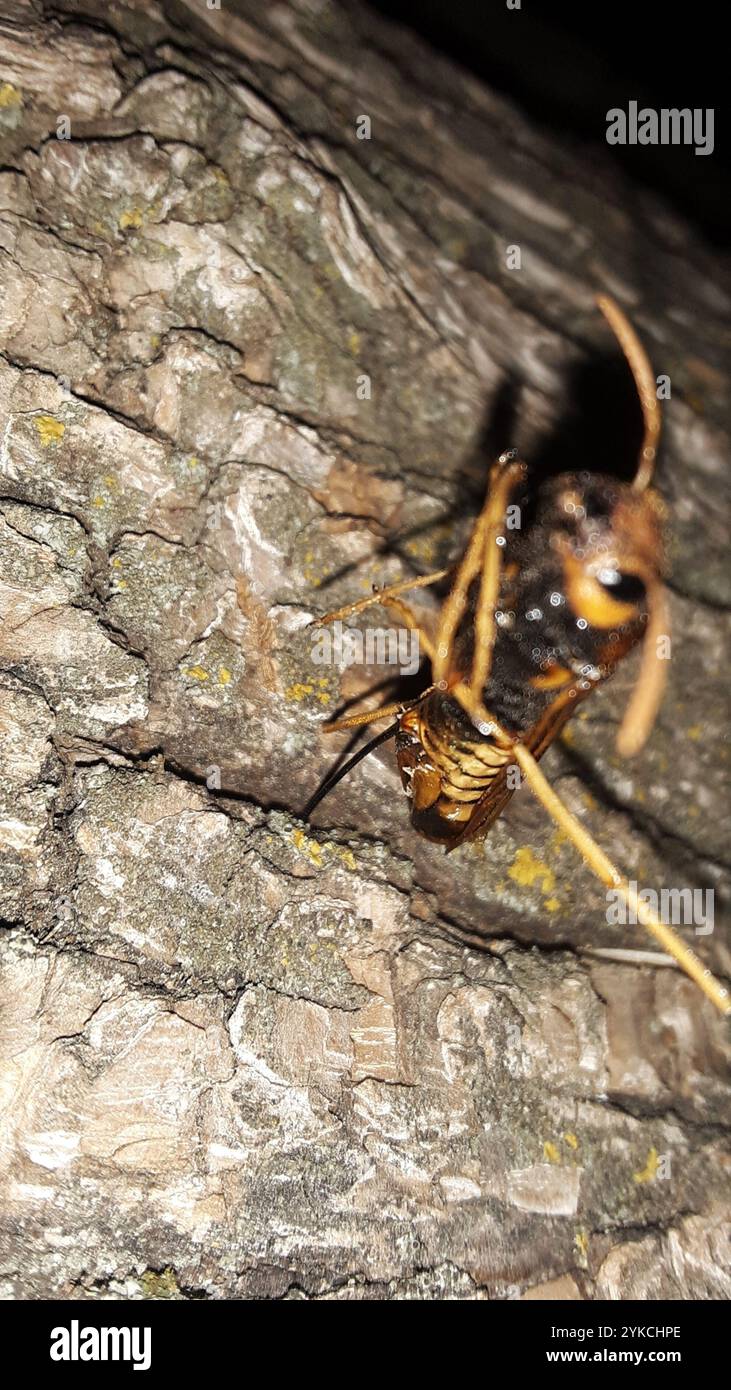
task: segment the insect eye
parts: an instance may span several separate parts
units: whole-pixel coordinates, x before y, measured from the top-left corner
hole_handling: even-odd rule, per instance
[[[607,593],[620,602],[635,604],[639,604],[645,595],[646,587],[644,583],[636,574],[626,573],[611,567],[600,569],[596,576],[598,582]]]

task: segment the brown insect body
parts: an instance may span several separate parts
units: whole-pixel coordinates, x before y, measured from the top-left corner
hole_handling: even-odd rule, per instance
[[[504,561],[495,616],[496,634],[490,674],[482,691],[482,702],[505,732],[523,741],[539,759],[592,688],[608,678],[646,631],[648,586],[658,580],[662,562],[659,505],[653,492],[634,493],[630,486],[606,477],[584,473],[554,477],[520,500],[521,528],[503,530]],[[436,689],[419,705],[401,715],[396,742],[397,758],[415,830],[451,847],[483,835],[505,807],[519,780],[508,776],[512,755],[488,733],[481,733],[455,697]],[[454,642],[453,669],[465,680],[473,667],[478,583],[474,582]]]

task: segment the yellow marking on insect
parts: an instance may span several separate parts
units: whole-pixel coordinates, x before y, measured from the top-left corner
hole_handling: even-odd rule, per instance
[[[564,1141],[567,1143],[569,1147],[575,1151],[579,1148],[579,1142],[577,1136],[572,1132],[566,1132],[563,1136]]]
[[[48,447],[62,438],[65,432],[65,425],[51,415],[41,415],[36,417],[34,422],[42,447]]]
[[[203,682],[209,680],[209,675],[201,665],[197,664],[186,670],[185,674],[192,678]]]
[[[659,1157],[656,1149],[653,1146],[649,1151],[644,1169],[633,1173],[633,1178],[636,1184],[642,1184],[653,1181],[657,1173],[659,1166]]]
[[[219,684],[224,685],[228,684],[231,680],[232,674],[228,668],[220,667],[218,673]]]
[[[561,1157],[558,1148],[550,1141],[545,1141],[543,1145],[543,1150],[545,1158],[552,1164],[561,1164]]]
[[[551,893],[555,887],[555,875],[549,866],[545,864],[535,857],[530,847],[521,847],[516,851],[513,863],[508,870],[509,876],[521,886],[531,886],[540,878],[542,891],[547,894]]]
[[[22,105],[22,96],[20,91],[10,83],[6,82],[0,85],[0,107],[5,109],[15,107]]]
[[[543,674],[531,678],[529,683],[537,690],[542,691],[558,688],[566,684],[571,678],[571,672],[566,668],[556,665]]]
[[[135,208],[125,211],[120,215],[118,223],[120,229],[125,230],[129,228],[137,229],[141,227],[143,222],[143,216],[141,211],[137,206]]]
[[[636,612],[636,605],[618,600],[609,594],[576,556],[566,553],[563,557],[566,596],[573,611],[577,616],[585,619],[591,626],[606,630],[629,621]]]

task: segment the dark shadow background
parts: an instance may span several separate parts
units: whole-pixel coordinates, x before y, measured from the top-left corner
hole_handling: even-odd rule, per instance
[[[390,19],[410,26],[433,46],[471,70],[487,84],[512,99],[546,130],[600,148],[605,159],[608,151],[634,181],[662,195],[701,231],[709,242],[720,247],[731,242],[731,172],[722,105],[729,83],[728,12],[717,3],[675,4],[647,0],[573,3],[569,0],[522,0],[521,10],[509,10],[504,0],[369,0],[373,7]],[[614,107],[626,108],[631,99],[651,108],[715,107],[714,153],[697,157],[692,146],[608,146],[605,139],[607,111]]]

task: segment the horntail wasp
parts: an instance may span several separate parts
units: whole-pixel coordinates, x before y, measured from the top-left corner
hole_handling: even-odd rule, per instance
[[[669,613],[663,583],[663,504],[651,485],[661,426],[655,379],[646,352],[621,308],[606,295],[596,301],[614,332],[634,378],[642,410],[644,432],[636,473],[631,485],[602,474],[562,473],[529,490],[526,466],[512,450],[501,455],[490,471],[487,496],[461,562],[455,567],[399,582],[316,620],[321,625],[360,613],[376,603],[392,610],[416,633],[432,668],[432,683],[415,699],[325,724],[328,733],[396,716],[395,722],[324,782],[303,813],[306,819],[321,799],[366,754],[392,737],[414,829],[449,849],[483,836],[505,807],[521,777],[599,879],[623,898],[628,908],[721,1012],[731,1014],[731,995],[671,927],[660,920],[551,787],[537,764],[574,712],[638,642],[643,643],[639,675],[618,732],[616,749],[624,758],[638,752],[649,735],[662,698],[669,645]],[[407,591],[433,584],[449,575],[454,577],[432,637],[401,596]],[[506,510],[517,500],[529,523],[512,531],[506,524]]]

